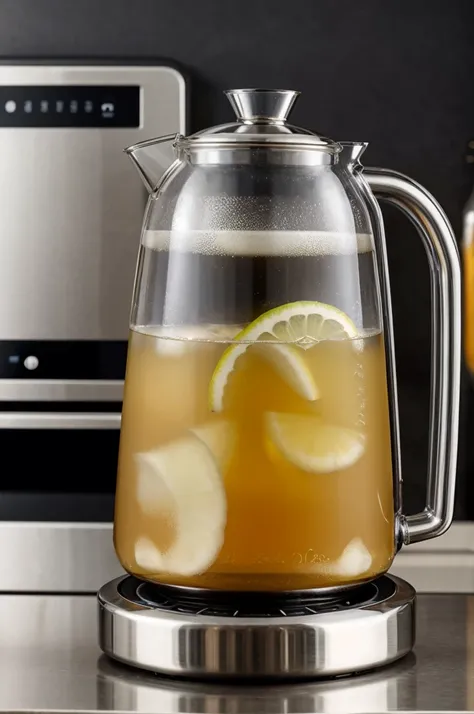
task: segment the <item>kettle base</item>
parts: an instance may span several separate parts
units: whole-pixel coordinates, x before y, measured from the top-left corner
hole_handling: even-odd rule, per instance
[[[326,677],[355,674],[388,664],[404,656],[413,648],[415,636],[415,589],[405,581],[392,575],[384,576],[337,595],[297,594],[272,594],[218,593],[204,598],[199,593],[149,584],[130,576],[115,579],[99,590],[99,644],[105,654],[123,663],[160,674],[199,679],[296,679]]]

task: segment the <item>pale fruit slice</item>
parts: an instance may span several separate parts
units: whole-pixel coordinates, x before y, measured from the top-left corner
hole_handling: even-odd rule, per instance
[[[309,401],[317,400],[319,393],[313,377],[298,348],[306,350],[323,340],[351,340],[355,349],[360,350],[363,344],[356,327],[349,317],[336,307],[315,301],[299,301],[275,308],[263,314],[233,337],[236,343],[225,351],[218,363],[211,379],[209,394],[209,404],[212,411],[220,412],[223,408],[224,394],[227,383],[237,361],[251,346],[255,349],[255,342],[260,343],[259,348],[261,352],[274,366],[280,374],[300,396]]]
[[[142,510],[146,515],[172,517],[176,536],[170,547],[164,553],[157,549],[161,557],[161,569],[169,573],[190,576],[204,572],[215,560],[223,544],[226,519],[226,497],[220,473],[215,459],[206,444],[193,433],[161,448],[136,455],[138,484],[137,489],[137,499]],[[142,548],[141,560],[149,558],[142,554],[151,550]]]
[[[244,341],[271,341],[276,340],[280,342],[292,343],[305,350],[324,340],[338,340],[349,339],[353,340],[359,336],[358,330],[352,321],[344,312],[333,306],[315,301],[299,301],[277,307],[263,314],[236,335],[235,340]]]
[[[333,563],[325,564],[322,568],[324,572],[330,575],[344,576],[351,577],[361,575],[369,569],[372,563],[372,556],[360,538],[354,538],[346,547],[338,560]]]
[[[301,469],[310,473],[323,474],[338,471],[349,467],[356,463],[364,451],[364,435],[356,431],[338,426],[327,424],[319,416],[278,413],[267,413],[266,418],[266,429],[273,446],[290,462]]]
[[[226,472],[233,454],[236,442],[236,432],[235,425],[231,422],[220,418],[219,420],[208,422],[192,429],[191,432],[197,436],[209,449],[216,460],[221,473]]]
[[[164,567],[163,556],[151,540],[142,536],[136,543],[134,553],[136,562],[139,567],[151,573],[158,573],[166,568]]]
[[[230,376],[234,370],[237,360],[248,350],[256,351],[271,364],[292,389],[305,400],[314,401],[319,397],[319,392],[310,370],[302,357],[294,347],[276,342],[269,344],[247,344],[243,343],[232,345],[224,352],[217,365],[212,376],[209,389],[209,406],[212,411],[219,412],[223,411],[225,390]],[[240,339],[241,332],[236,339]]]

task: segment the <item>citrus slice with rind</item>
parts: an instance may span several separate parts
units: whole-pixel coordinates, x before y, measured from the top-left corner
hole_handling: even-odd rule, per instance
[[[219,412],[223,409],[225,388],[238,360],[251,345],[254,350],[256,343],[260,345],[261,352],[273,365],[289,385],[305,400],[313,401],[318,398],[319,392],[312,375],[298,348],[306,350],[323,340],[351,340],[354,348],[360,350],[362,343],[357,328],[349,317],[336,307],[316,301],[299,301],[277,307],[268,311],[257,318],[234,337],[234,343],[223,354],[218,363],[211,378],[209,393],[209,405],[212,411]]]
[[[325,423],[319,416],[273,412],[266,414],[266,432],[272,444],[285,459],[299,468],[309,473],[324,474],[335,472],[350,467],[358,461],[364,452],[364,435],[354,430]]]
[[[286,304],[270,310],[260,316],[233,338],[237,341],[276,341],[286,343],[291,343],[304,350],[311,348],[320,341],[349,339],[356,340],[359,335],[357,328],[349,317],[342,311],[331,305],[315,301],[300,301]]]
[[[232,345],[226,349],[216,366],[211,379],[209,389],[209,408],[215,412],[221,412],[224,407],[224,396],[226,387],[238,359],[249,350],[256,352],[272,365],[285,382],[302,398],[309,401],[315,401],[319,396],[319,391],[310,370],[301,354],[291,345],[281,344],[275,341],[271,344],[248,344],[242,343]]]
[[[136,455],[137,473],[137,500],[144,514],[155,517],[160,516],[171,518],[174,525],[175,536],[170,546],[162,552],[154,543],[157,552],[151,557],[150,541],[136,541],[142,566],[146,567],[145,562],[157,564],[154,570],[185,576],[192,576],[206,571],[215,560],[223,544],[227,509],[225,492],[217,462],[204,440],[194,434],[190,434],[162,447]]]

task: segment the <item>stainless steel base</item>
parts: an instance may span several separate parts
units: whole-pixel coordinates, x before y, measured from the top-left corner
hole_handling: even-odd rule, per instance
[[[415,591],[407,582],[386,574],[377,580],[355,589],[337,601],[329,598],[316,604],[314,596],[282,599],[273,595],[256,597],[254,608],[250,606],[247,596],[236,596],[231,604],[220,598],[204,605],[195,598],[177,597],[165,588],[161,590],[128,576],[116,579],[103,586],[98,595],[99,609],[99,644],[104,653],[121,662],[161,674],[208,679],[268,679],[326,677],[365,671],[393,662],[413,649],[415,633]]]

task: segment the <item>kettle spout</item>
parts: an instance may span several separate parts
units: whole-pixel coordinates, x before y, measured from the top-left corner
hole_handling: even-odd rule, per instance
[[[347,167],[350,171],[356,171],[362,168],[362,165],[360,159],[368,146],[368,142],[338,142],[342,148],[342,152],[339,155],[339,162]]]
[[[164,147],[163,144],[172,144],[180,136],[177,134],[172,134],[141,142],[123,150],[129,156],[136,168],[148,192],[153,193],[156,189],[162,178],[165,172],[172,162],[174,158],[169,147]]]

